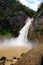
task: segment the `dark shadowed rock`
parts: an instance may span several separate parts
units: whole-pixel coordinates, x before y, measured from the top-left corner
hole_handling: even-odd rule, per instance
[[[43,57],[42,59],[43,55],[43,45],[40,45],[36,47],[31,50],[26,54],[19,60],[13,65],[43,65]]]
[[[15,65],[11,63],[10,65]]]
[[[41,65],[43,65],[43,58],[42,56]]]
[[[0,65],[5,65],[6,60],[6,56],[5,58],[4,56],[0,58],[0,62],[1,60]]]
[[[15,17],[11,16],[8,16],[7,20],[8,20],[10,24],[10,28],[13,30],[11,30],[14,35],[15,33],[15,36],[18,36],[19,34],[20,29],[25,25],[25,21],[28,16],[23,12],[22,11],[21,11],[14,12],[19,15]]]
[[[6,57],[2,57],[1,56],[0,61],[6,60]]]
[[[13,57],[13,59],[18,59],[15,57]]]
[[[17,58],[18,61],[20,58]]]
[[[10,22],[14,28],[18,27],[22,28],[24,26],[26,18],[27,18],[27,15],[21,11],[15,12],[15,13],[19,15],[15,17],[11,16],[8,16],[8,21],[10,21]]]

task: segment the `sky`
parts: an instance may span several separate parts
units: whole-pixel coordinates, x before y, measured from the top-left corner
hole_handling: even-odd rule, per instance
[[[34,10],[35,11],[37,11],[38,7],[43,0],[19,0],[21,3]]]

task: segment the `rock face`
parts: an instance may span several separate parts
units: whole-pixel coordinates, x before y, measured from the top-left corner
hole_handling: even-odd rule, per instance
[[[28,36],[30,39],[31,40],[35,41],[33,40],[40,42],[42,42],[43,44],[43,13],[42,12],[36,17],[38,18],[35,18],[30,27],[30,29],[29,36]]]
[[[31,50],[27,53],[20,59],[13,65],[43,65],[43,45],[40,45],[36,47]]]
[[[21,28],[25,25],[25,21],[28,16],[24,13],[21,11],[15,12],[17,14],[15,15],[19,15],[16,17],[9,16],[7,19],[8,19],[9,22],[10,20],[11,25],[12,23],[13,28],[18,28],[16,27]]]
[[[35,25],[33,26],[35,30],[36,29],[38,28],[39,29],[43,29],[43,25],[42,27],[43,23],[43,13],[40,13],[36,19],[35,19],[33,23]]]

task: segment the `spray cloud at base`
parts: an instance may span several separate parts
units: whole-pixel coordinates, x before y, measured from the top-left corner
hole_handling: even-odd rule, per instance
[[[5,39],[5,40],[1,42],[1,44],[2,42],[1,47],[8,47],[13,46],[11,47],[22,46],[27,46],[32,47],[33,44],[29,41],[28,41],[27,37],[30,26],[33,19],[27,18],[25,26],[18,32],[20,33],[19,36],[17,38]]]

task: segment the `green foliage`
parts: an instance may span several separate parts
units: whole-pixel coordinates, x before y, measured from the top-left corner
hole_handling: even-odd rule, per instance
[[[5,8],[5,9],[8,8],[9,8],[9,10],[7,14],[9,14],[14,15],[12,14],[16,11],[20,11],[20,10],[27,14],[28,16],[32,17],[34,14],[36,12],[30,9],[24,5],[22,5],[19,1],[13,0],[3,0],[3,3],[1,0],[1,6]]]
[[[19,14],[17,12],[21,11],[27,15],[27,16],[37,18],[40,11],[43,12],[43,2],[38,9],[38,11],[36,12],[30,9],[24,5],[22,5],[19,1],[15,0],[0,0],[0,6],[1,4],[0,13],[0,36],[3,35],[16,36],[19,34],[17,34],[21,28],[19,27],[21,26],[19,26],[15,28],[14,28],[12,24],[8,19],[8,17],[16,17],[16,19],[18,15],[19,17]],[[16,32],[16,35],[15,34]]]
[[[38,16],[38,13],[37,12],[32,16],[35,18],[39,17]]]
[[[16,12],[18,12],[21,11],[25,13],[27,15],[31,17],[33,16],[35,12],[24,5],[22,5],[19,1],[13,0],[0,0],[0,6],[1,4],[0,13],[0,37],[2,35],[15,36],[19,35],[17,34],[21,28],[19,26],[15,28],[14,28],[12,24],[8,19],[8,17],[16,17],[20,15]],[[15,34],[16,32],[16,35]]]
[[[25,55],[25,53],[23,53],[22,52],[21,57]]]
[[[34,19],[35,17],[36,19],[41,12],[41,15],[43,15],[43,1],[39,6],[37,12],[33,15]]]

